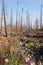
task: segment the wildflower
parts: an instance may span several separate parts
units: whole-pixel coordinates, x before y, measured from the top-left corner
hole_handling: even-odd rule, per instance
[[[14,51],[14,47],[12,46],[10,46],[10,52],[13,53]]]

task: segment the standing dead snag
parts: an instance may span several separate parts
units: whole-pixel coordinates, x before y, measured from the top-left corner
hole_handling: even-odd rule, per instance
[[[35,20],[36,32],[38,30],[39,26],[39,24],[38,19]]]
[[[17,1],[17,6],[16,17],[16,33],[17,33],[18,21],[18,9],[19,1]]]
[[[22,30],[22,26],[23,16],[23,9],[22,7],[22,11],[21,20],[21,25],[20,32],[24,31]]]
[[[19,12],[19,17],[18,26],[18,30],[20,33],[20,10]]]
[[[17,11],[16,13],[16,33],[17,31]]]
[[[4,10],[4,24],[5,32],[4,36],[7,37],[7,35],[6,24],[5,12]]]
[[[32,29],[32,18],[31,20],[31,31]]]
[[[2,0],[2,10],[3,16],[2,14],[4,21],[4,36],[7,37],[7,35],[6,24],[5,12],[4,1],[5,0]]]
[[[2,35],[2,12],[1,14],[1,37]]]
[[[30,17],[28,12],[27,10],[26,17],[26,21],[27,27],[27,31],[30,31]]]
[[[26,26],[25,21],[24,19],[24,24],[23,28],[24,26],[23,32],[27,31],[26,30]]]
[[[2,23],[3,19],[3,16],[4,12],[3,14],[4,8],[3,4],[4,6],[4,0],[2,0],[2,7],[1,18],[1,37],[2,35],[2,27],[3,21]]]
[[[41,6],[40,17],[40,28],[42,28],[42,3],[41,5],[40,8]]]
[[[11,14],[10,23],[11,35],[12,37],[12,8],[11,10]]]

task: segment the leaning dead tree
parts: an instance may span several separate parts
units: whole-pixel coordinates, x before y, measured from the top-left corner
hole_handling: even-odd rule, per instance
[[[2,16],[4,20],[3,19],[4,23],[4,36],[7,37],[7,33],[6,26],[6,22],[5,11],[4,0],[2,0]]]

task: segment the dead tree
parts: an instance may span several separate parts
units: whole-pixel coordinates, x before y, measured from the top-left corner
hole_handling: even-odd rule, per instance
[[[39,22],[37,18],[35,21],[36,32],[37,31],[39,27]]]
[[[18,9],[19,1],[17,1],[17,6],[16,17],[16,32],[17,34],[17,30],[18,22]]]
[[[31,30],[32,28],[32,18],[31,20]]]
[[[26,27],[25,20],[24,21],[24,33],[26,31]]]
[[[20,11],[19,14],[19,21],[18,25],[19,27],[18,31],[20,32]]]
[[[2,35],[2,12],[1,14],[1,37]]]
[[[10,20],[10,24],[11,36],[12,38],[12,8],[11,11],[11,15]]]
[[[22,26],[23,27],[22,25],[23,21],[23,9],[22,7],[22,11],[21,20],[21,25],[20,32],[24,31],[23,30]]]
[[[40,8],[41,6],[40,17],[40,28],[42,28],[42,3],[41,5]]]
[[[5,11],[4,0],[2,0],[2,12],[3,16],[2,14],[4,21],[4,36],[7,37],[7,33],[6,26],[6,22]]]
[[[27,10],[26,17],[26,21],[27,27],[27,31],[30,31],[30,16]]]
[[[4,0],[2,0],[2,6],[1,17],[1,37],[2,35],[2,27],[3,23],[2,25],[3,21],[2,23],[3,19],[3,16],[4,12],[3,14],[4,6],[3,7],[4,3]]]
[[[16,13],[16,33],[17,31],[17,11]]]
[[[7,31],[6,26],[6,22],[5,11],[4,14],[4,26],[5,32],[4,36],[7,37]]]

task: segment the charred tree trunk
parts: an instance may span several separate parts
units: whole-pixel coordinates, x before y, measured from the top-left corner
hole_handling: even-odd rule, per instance
[[[40,18],[40,28],[42,28],[42,3],[41,5],[40,8],[41,6]]]
[[[7,33],[6,24],[5,12],[4,10],[4,25],[5,31],[4,36],[7,37]]]
[[[11,38],[12,36],[12,8],[11,11],[11,15],[10,24],[11,34]]]
[[[22,34],[23,31],[23,27],[22,29],[23,25],[22,27],[23,17],[23,9],[22,7],[22,11],[21,20],[21,26],[20,31]]]
[[[17,32],[17,12],[16,14],[16,34]]]
[[[17,6],[16,17],[16,35],[17,33],[18,27],[17,29],[18,25],[18,11],[19,1],[17,1]]]
[[[5,0],[2,0],[2,14],[4,15],[2,15],[4,18],[3,17],[4,21],[4,27],[5,31],[4,32],[4,36],[7,37],[7,35],[6,24],[5,12],[4,1]]]
[[[2,35],[2,13],[1,15],[1,37]]]
[[[26,17],[26,18],[27,30],[28,31],[30,32],[30,17],[28,12],[27,10]]]

